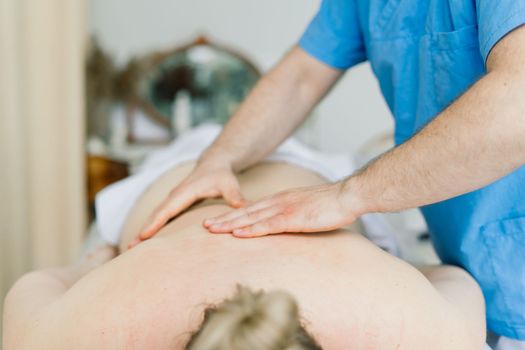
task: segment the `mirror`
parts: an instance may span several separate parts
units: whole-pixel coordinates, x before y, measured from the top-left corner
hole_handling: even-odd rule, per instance
[[[253,63],[235,50],[209,42],[205,37],[201,37],[190,44],[179,46],[167,51],[155,52],[139,57],[133,57],[123,69],[118,69],[110,56],[101,49],[95,39],[87,65],[88,117],[88,135],[97,136],[110,143],[113,138],[120,138],[121,128],[125,129],[127,142],[132,144],[167,142],[187,129],[206,122],[224,124],[235,111],[261,76],[260,72]],[[111,120],[115,114],[114,105],[122,105],[125,115],[126,125],[117,130]],[[158,128],[157,135],[165,135],[153,139],[143,136],[146,125],[150,129]]]
[[[201,38],[195,44],[155,57],[155,64],[146,73],[139,83],[139,94],[142,98],[144,103],[149,105],[148,110],[154,109],[171,127],[176,132],[186,128],[195,126],[204,122],[212,122],[224,124],[234,112],[260,77],[259,71],[246,59],[230,50],[209,43]]]

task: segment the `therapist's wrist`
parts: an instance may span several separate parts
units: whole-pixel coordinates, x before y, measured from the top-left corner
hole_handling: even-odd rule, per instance
[[[233,171],[233,167],[234,161],[233,157],[229,154],[225,152],[223,152],[212,150],[206,150],[197,161],[197,166],[207,168],[220,168],[222,169],[227,168]]]
[[[374,212],[374,208],[371,195],[367,191],[364,181],[359,175],[354,175],[340,182],[340,189],[339,200],[344,210],[348,215],[350,217],[359,217],[367,213]]]

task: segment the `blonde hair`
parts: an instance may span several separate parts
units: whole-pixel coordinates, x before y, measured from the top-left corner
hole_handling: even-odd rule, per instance
[[[321,350],[312,337],[308,335],[301,323],[297,304],[292,296],[287,293],[279,291],[266,292],[260,291],[254,292],[245,287],[238,286],[236,294],[215,307],[205,309],[204,320],[200,329],[194,333],[186,347],[187,350]]]

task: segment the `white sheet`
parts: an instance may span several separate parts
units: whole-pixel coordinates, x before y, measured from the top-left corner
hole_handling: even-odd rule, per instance
[[[505,337],[500,337],[498,341],[497,340],[497,345],[495,346],[495,350],[525,350],[525,341],[520,341],[512,339]]]
[[[134,204],[149,186],[164,173],[184,162],[197,159],[205,148],[212,143],[221,130],[220,126],[211,124],[205,124],[182,135],[166,148],[154,152],[146,158],[135,175],[111,185],[99,193],[96,198],[96,212],[98,229],[101,235],[108,243],[117,245],[124,223]],[[337,181],[351,174],[355,169],[352,159],[346,155],[320,152],[307,147],[292,138],[286,141],[272,154],[266,159],[270,161],[279,161],[300,166],[315,172],[331,181]],[[368,237],[378,245],[393,254],[398,255],[398,248],[392,232],[386,220],[378,214],[369,214],[362,217],[362,221]]]

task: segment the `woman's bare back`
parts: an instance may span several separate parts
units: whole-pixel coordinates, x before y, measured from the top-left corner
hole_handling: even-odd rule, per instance
[[[192,331],[198,328],[205,308],[233,294],[237,283],[256,289],[286,290],[296,298],[309,331],[325,349],[477,349],[470,336],[477,326],[468,317],[482,318],[483,308],[465,310],[462,306],[446,300],[421,273],[406,263],[381,251],[360,235],[343,230],[328,233],[293,235],[278,235],[255,239],[240,239],[227,235],[212,235],[201,226],[202,220],[230,209],[224,205],[207,202],[185,213],[170,223],[154,238],[121,255],[83,277],[60,298],[42,312],[46,324],[33,333],[36,344],[48,344],[42,349],[182,349]],[[247,172],[239,177],[245,196],[253,200],[288,187],[313,185],[322,181],[318,176],[302,169],[282,164],[264,164]],[[136,205],[127,222],[121,245],[122,249],[136,235],[151,208],[157,204],[159,195],[181,178],[192,168],[188,166],[179,168],[156,182]],[[464,287],[476,293],[476,284],[466,282]],[[474,311],[478,315],[465,315]]]

